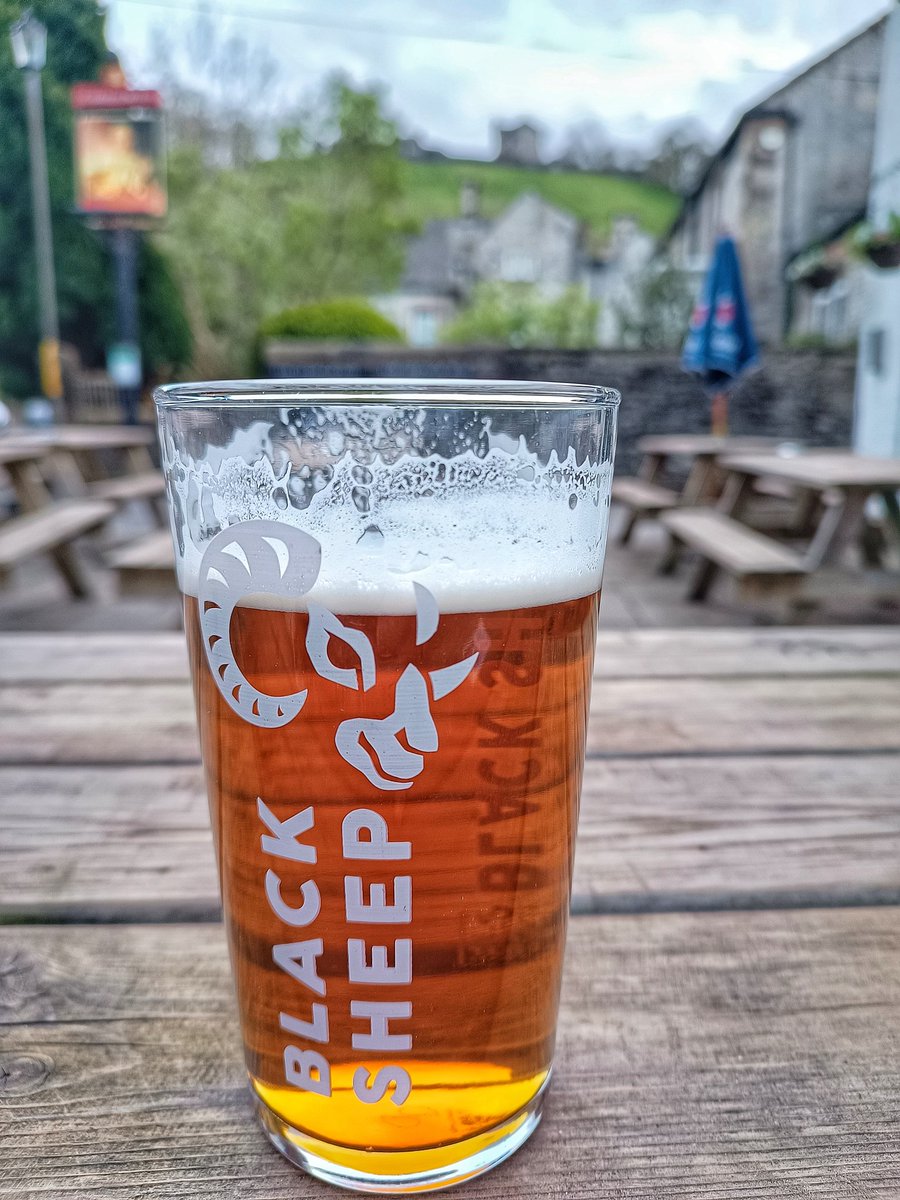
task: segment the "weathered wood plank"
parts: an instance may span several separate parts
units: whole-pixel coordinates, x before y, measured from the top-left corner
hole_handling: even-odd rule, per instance
[[[0,633],[0,684],[83,682],[87,683],[133,679],[135,686],[151,682],[186,680],[189,667],[182,633],[112,634],[91,633],[87,638],[83,634],[31,633]]]
[[[153,530],[131,542],[126,543],[107,555],[107,561],[112,568],[118,570],[160,570],[167,572],[172,588],[176,587],[174,572],[174,553],[171,534],[168,530]]]
[[[101,499],[122,503],[140,499],[154,498],[165,494],[165,478],[161,471],[154,470],[143,473],[110,478],[93,483],[90,488],[91,494]]]
[[[804,570],[803,556],[768,537],[713,509],[695,508],[691,509],[675,509],[661,514],[660,520],[664,527],[682,542],[719,565],[736,574],[801,574]]]
[[[704,455],[737,454],[742,452],[763,451],[767,448],[773,448],[782,439],[761,437],[725,437],[713,435],[647,435],[639,440],[638,449],[648,454],[695,456]]]
[[[600,630],[597,651],[597,678],[689,677],[771,675],[775,676],[900,673],[900,627],[877,627],[644,630]],[[132,679],[136,682],[183,680],[188,673],[182,634],[92,634],[89,639],[77,634],[0,634],[0,683],[67,682]]]
[[[900,1066],[900,931],[892,911],[845,911],[582,919],[572,922],[552,1097],[542,1129],[507,1165],[458,1191],[460,1197],[572,1200],[783,1200],[787,1197],[894,1197],[900,1172]],[[309,1200],[334,1194],[290,1168],[265,1142],[249,1111],[221,929],[207,926],[116,928],[0,930],[1,1081],[0,1197],[141,1200]]]
[[[594,688],[587,748],[588,755],[806,752],[853,753],[861,750],[900,751],[900,678],[889,676],[866,677],[796,677],[788,688],[778,678],[606,680]],[[0,688],[0,763],[43,762],[188,762],[197,760],[197,737],[191,691],[186,682],[156,683],[136,687],[131,683],[15,685]]]
[[[596,678],[691,677],[770,675],[774,676],[900,673],[900,628],[886,627],[702,629],[658,629],[601,631],[598,637]]]
[[[95,529],[113,515],[115,506],[103,500],[59,500],[39,511],[25,513],[0,522],[0,566],[10,566],[29,556],[45,552]]]
[[[873,490],[892,490],[900,487],[900,458],[867,457],[851,452],[842,453],[827,450],[808,452],[792,457],[723,452],[721,465],[727,469],[751,475],[769,476],[819,490],[825,490],[832,487],[869,487]]]
[[[895,802],[900,755],[851,758],[683,758],[591,760],[586,768],[573,891],[574,911],[643,911],[780,904],[844,904],[900,896],[900,813]],[[145,920],[206,918],[218,912],[218,895],[202,773],[199,767],[0,767],[0,920]]]
[[[653,513],[675,506],[678,502],[678,494],[671,489],[636,477],[620,477],[613,481],[612,496],[614,502],[636,509],[642,512]]]
[[[900,900],[900,812],[896,800],[900,756],[674,758],[589,760],[586,765],[573,888],[574,911],[629,911],[851,903]]]

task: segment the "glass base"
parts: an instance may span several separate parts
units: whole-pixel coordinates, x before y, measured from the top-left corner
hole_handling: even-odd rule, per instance
[[[269,1140],[291,1163],[314,1177],[331,1184],[355,1191],[382,1194],[424,1192],[447,1188],[471,1179],[495,1167],[509,1157],[525,1143],[540,1122],[544,1100],[550,1080],[549,1073],[540,1089],[528,1103],[500,1124],[478,1135],[440,1147],[405,1151],[369,1151],[341,1146],[317,1138],[294,1128],[277,1115],[254,1093],[256,1111]]]

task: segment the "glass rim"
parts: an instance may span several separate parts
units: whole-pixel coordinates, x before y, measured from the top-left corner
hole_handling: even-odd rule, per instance
[[[546,409],[617,408],[622,397],[616,389],[597,385],[528,381],[454,379],[375,378],[371,379],[328,377],[324,378],[230,380],[167,384],[154,389],[153,398],[159,409],[280,407],[284,404],[386,406],[401,404],[427,408],[479,408]]]

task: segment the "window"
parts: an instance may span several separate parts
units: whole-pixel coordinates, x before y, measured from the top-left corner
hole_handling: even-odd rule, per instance
[[[878,377],[884,375],[885,363],[885,331],[882,327],[868,330],[866,337],[866,353],[867,365],[870,373]]]

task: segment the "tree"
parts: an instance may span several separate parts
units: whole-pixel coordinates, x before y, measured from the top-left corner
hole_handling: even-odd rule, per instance
[[[668,350],[679,349],[686,335],[693,306],[693,291],[683,274],[667,262],[656,261],[649,264],[637,278],[630,301],[616,303],[615,307],[619,322],[622,344],[629,349]]]
[[[534,285],[496,282],[485,282],[476,286],[470,303],[444,331],[444,341],[467,344],[499,344],[519,348],[531,346],[550,348],[586,348],[596,345],[596,332],[599,304],[589,299],[582,288],[573,285],[555,298],[547,300]]]
[[[697,121],[687,120],[671,126],[664,135],[646,164],[645,173],[649,180],[660,184],[681,195],[687,194],[698,180],[710,157],[710,150],[705,132]]]
[[[100,240],[73,212],[72,122],[68,89],[73,82],[94,79],[108,52],[104,38],[103,13],[94,0],[35,0],[31,7],[48,28],[48,63],[42,75],[58,304],[62,338],[76,344],[87,362],[98,362],[112,329],[113,308],[110,266]],[[7,29],[21,15],[25,5],[15,0],[0,0],[0,289],[0,388],[22,396],[37,389],[36,351],[39,333],[23,75],[13,64]],[[142,255],[141,272],[148,288],[169,290],[165,311],[144,306],[142,344],[147,365],[152,370],[164,362],[176,366],[187,357],[188,330],[165,259],[150,248]]]
[[[218,375],[247,372],[251,363],[257,328],[266,317],[302,302],[389,289],[401,274],[408,224],[398,217],[402,168],[394,124],[384,116],[380,94],[373,91],[356,91],[340,79],[331,79],[305,121],[282,133],[280,154],[272,160],[255,162],[243,169],[209,170],[199,148],[181,147],[170,163],[171,220],[163,241],[176,267],[188,307],[196,345],[193,367],[201,374]]]
[[[185,33],[174,37],[165,26],[155,26],[150,30],[149,51],[142,74],[164,93],[167,103],[167,129],[172,147],[199,149],[206,165],[221,167],[243,167],[259,158],[260,147],[275,122],[275,112],[281,105],[279,64],[263,43],[249,41],[239,33],[223,33],[221,23],[208,11],[200,11],[187,26]]]

